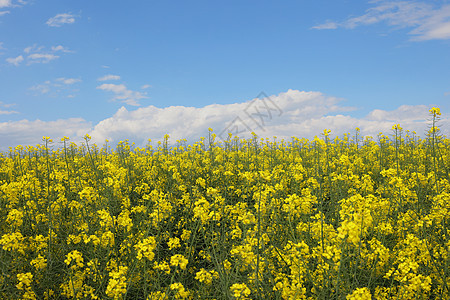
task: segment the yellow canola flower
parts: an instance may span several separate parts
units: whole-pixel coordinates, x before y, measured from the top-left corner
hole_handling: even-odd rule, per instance
[[[437,116],[440,116],[441,115],[440,108],[434,107],[429,110],[430,114]]]
[[[399,125],[401,124],[396,124],[392,126],[392,130],[397,131],[401,131],[404,129]]]
[[[114,232],[113,234],[111,231],[107,231],[103,233],[101,239],[100,237],[101,245],[104,249],[105,248],[113,247],[115,242]]]
[[[146,300],[159,300],[168,299],[165,292],[157,291],[155,292],[151,292],[148,296]]]
[[[129,232],[131,229],[133,225],[132,219],[130,217],[130,211],[126,210],[122,212],[121,212],[117,219],[117,224],[121,227],[125,228],[125,230]]]
[[[31,260],[30,264],[36,268],[38,270],[42,270],[46,268],[47,266],[47,259],[40,255],[38,255],[38,257],[32,260]]]
[[[169,238],[168,245],[170,250],[178,248],[181,246],[180,243],[180,239],[176,237],[172,238]]]
[[[113,226],[113,219],[109,213],[109,212],[103,209],[103,210],[96,211],[100,219],[100,225],[103,227],[108,228]]]
[[[372,296],[369,289],[366,287],[362,288],[359,288],[354,291],[349,295],[346,296],[346,299],[349,300],[371,300],[372,298]]]
[[[251,292],[247,285],[243,283],[242,284],[236,283],[230,287],[230,291],[231,291],[234,298],[239,299],[249,299],[247,298],[251,293]]]
[[[170,285],[170,289],[175,291],[176,292],[175,297],[175,299],[185,299],[189,297],[189,292],[185,290],[184,286],[179,282],[177,282]]]
[[[137,251],[137,256],[138,260],[140,260],[144,257],[151,261],[153,260],[155,255],[153,251],[155,250],[156,246],[156,238],[151,236],[138,243],[134,246]]]
[[[91,236],[85,235],[83,238],[84,243],[87,244],[91,242],[92,242],[92,244],[96,246],[100,244],[100,239],[95,235],[89,235]]]
[[[72,261],[75,261],[75,264],[70,267],[71,269],[82,268],[84,265],[84,260],[82,256],[82,253],[76,250],[74,250],[69,253],[68,253],[66,257],[68,257],[63,261],[65,262],[67,266],[71,265]]]
[[[23,290],[25,288],[30,286],[32,281],[33,275],[29,272],[27,273],[21,273],[17,274],[17,278],[19,282],[16,286],[19,290]]]
[[[185,270],[188,263],[188,261],[183,255],[179,254],[174,254],[176,255],[171,256],[170,261],[170,265],[173,266],[177,267],[178,266],[183,270]]]
[[[353,221],[349,220],[344,220],[341,225],[338,229],[338,235],[339,239],[344,240],[355,245],[359,244],[360,236],[360,225],[359,225]]]
[[[128,270],[128,267],[124,266],[119,266],[118,270],[109,272],[109,278],[108,285],[106,289],[106,295],[114,299],[121,299],[123,294],[127,293],[126,292],[127,279],[126,274]]]
[[[210,210],[210,204],[206,199],[202,197],[202,198],[198,200],[195,202],[195,206],[193,210],[194,214],[194,219],[200,219],[204,225],[210,218],[210,214],[209,216]]]
[[[170,268],[169,264],[165,261],[164,261],[160,263],[155,263],[155,266],[154,264],[153,269],[161,270],[162,271],[166,273],[166,274],[170,274]]]
[[[196,273],[196,275],[195,280],[196,278],[199,282],[204,283],[207,285],[209,285],[211,284],[213,279],[219,277],[219,275],[216,271],[212,270],[213,271],[208,271],[203,268],[201,268],[201,270]]]
[[[28,273],[21,273],[17,274],[17,278],[19,282],[16,286],[18,290],[23,290],[25,291],[22,297],[22,299],[33,300],[37,299],[35,294],[31,287],[33,276],[30,272],[26,272]]]
[[[184,242],[185,241],[189,240],[190,237],[192,232],[189,230],[183,229],[183,234],[182,232],[181,238]]]
[[[19,210],[15,209],[12,209],[8,214],[7,218],[7,222],[11,224],[14,227],[20,227],[23,223],[23,212]]]
[[[24,254],[24,247],[22,243],[24,239],[22,233],[18,232],[8,234],[4,234],[0,240],[0,244],[2,245],[3,250],[10,251],[17,251],[22,254]]]

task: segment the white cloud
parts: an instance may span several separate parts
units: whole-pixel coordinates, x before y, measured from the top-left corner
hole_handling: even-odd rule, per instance
[[[399,123],[406,129],[414,130],[422,137],[427,129],[428,107],[423,105],[413,106],[404,105],[393,111],[375,110],[362,118],[352,117],[349,113],[353,108],[342,105],[342,100],[327,96],[319,92],[305,92],[290,90],[285,93],[262,99],[254,99],[246,102],[223,105],[214,104],[199,108],[180,106],[173,106],[165,108],[158,108],[154,106],[149,106],[130,111],[123,107],[118,110],[113,116],[98,123],[90,133],[93,138],[100,143],[107,139],[114,141],[129,139],[140,145],[144,145],[149,137],[153,140],[162,140],[165,134],[169,134],[172,142],[185,137],[190,142],[196,141],[202,136],[207,136],[207,130],[210,126],[219,137],[226,138],[228,132],[234,133],[241,137],[249,137],[252,131],[261,137],[269,137],[276,136],[280,138],[289,139],[293,136],[310,138],[316,135],[320,135],[324,129],[331,129],[334,136],[353,131],[358,126],[364,135],[376,136],[381,131],[386,134],[391,134],[392,125]],[[442,116],[442,128],[447,128],[450,123],[449,118]]]
[[[81,79],[60,77],[53,80],[48,80],[43,83],[35,85],[29,88],[31,90],[37,92],[35,96],[44,94],[48,94],[51,96],[60,96],[65,93],[71,93],[67,97],[71,96],[72,99],[74,97],[73,93],[79,91],[70,86],[76,83],[81,82]]]
[[[57,59],[61,56],[54,54],[58,52],[67,53],[71,53],[74,52],[61,45],[52,46],[50,50],[45,50],[45,47],[34,44],[23,49],[23,52],[26,54],[24,58],[21,54],[15,58],[11,58],[7,59],[7,61],[17,66],[22,61],[26,60],[28,66],[29,65],[37,63],[48,63],[53,60]]]
[[[19,7],[27,3],[26,1],[21,0],[17,0],[16,4],[15,2],[14,4],[11,0],[0,0],[0,9],[5,8],[12,8]],[[4,10],[6,11],[0,11],[0,16],[7,14],[11,13],[10,12],[9,10]]]
[[[97,86],[97,90],[98,89],[111,92],[115,94],[115,96],[111,100],[123,102],[129,105],[135,106],[139,106],[138,100],[146,98],[148,98],[145,93],[134,91],[127,89],[125,85],[123,84],[103,84],[99,86]]]
[[[18,66],[24,59],[22,55],[20,55],[14,58],[7,58],[6,60],[7,62],[16,66]]]
[[[3,110],[0,109],[0,115],[1,115],[17,114],[18,113],[17,111],[13,111]]]
[[[146,85],[141,86],[141,89],[147,89],[151,87],[152,86],[148,84],[144,84]]]
[[[52,51],[56,52],[59,51],[67,53],[71,53],[74,51],[72,51],[67,48],[62,46],[63,45],[59,45],[57,46],[53,46],[51,47]]]
[[[120,80],[121,77],[117,75],[113,75],[109,74],[107,75],[106,75],[97,79],[99,81],[117,80]]]
[[[162,140],[165,134],[169,134],[171,143],[174,144],[176,140],[185,138],[191,143],[199,140],[201,136],[207,136],[209,126],[220,137],[226,138],[229,131],[243,138],[250,137],[253,130],[259,137],[270,138],[276,136],[280,139],[290,140],[292,136],[311,138],[322,133],[324,129],[330,129],[332,137],[353,131],[358,126],[361,130],[361,134],[376,137],[380,131],[387,135],[392,135],[392,125],[399,123],[405,129],[414,130],[423,138],[429,127],[429,107],[424,105],[403,105],[391,111],[377,109],[372,111],[366,116],[358,118],[351,116],[353,108],[345,106],[341,99],[325,95],[319,92],[306,92],[294,90],[289,90],[284,93],[260,99],[254,99],[243,102],[223,105],[213,104],[198,108],[181,106],[175,106],[160,108],[151,105],[133,110],[122,107],[111,117],[103,120],[94,126],[83,119],[58,120],[49,122],[24,120],[12,122],[0,122],[0,146],[6,147],[21,144],[29,145],[39,143],[43,135],[52,137],[55,141],[65,135],[75,141],[80,140],[88,132],[99,146],[107,139],[116,142],[127,139],[141,146],[146,144],[149,137],[154,141]],[[450,118],[448,113],[442,112],[440,127],[445,135],[449,135]]]
[[[45,121],[37,120],[33,121],[25,120],[4,122],[0,122],[0,150],[6,150],[9,146],[14,147],[18,145],[31,145],[42,144],[42,136],[49,136],[54,140],[56,148],[61,145],[57,143],[63,136],[69,136],[73,141],[77,142],[81,141],[83,136],[89,131],[92,126],[92,124],[81,118],[72,118],[68,119],[61,119],[53,121]]]
[[[32,86],[30,89],[31,90],[36,91],[41,94],[45,94],[49,93],[51,89],[50,82],[51,81],[47,81],[43,84],[40,84]]]
[[[0,103],[0,115],[4,115],[15,114],[19,113],[18,111],[8,110],[4,110],[1,108],[8,108],[13,106],[16,104],[9,104],[3,103],[1,100]]]
[[[449,5],[443,6],[442,9],[433,11],[429,18],[428,18],[419,26],[410,32],[410,34],[414,35],[413,40],[422,41],[426,40],[441,39],[450,39],[450,3]]]
[[[0,107],[8,108],[17,105],[13,103],[5,103],[1,101],[0,102]]]
[[[12,4],[11,0],[0,0],[0,8],[9,7],[13,6],[12,5]]]
[[[252,130],[260,135],[272,136],[275,132],[279,135],[296,125],[300,120],[308,120],[313,116],[323,116],[330,112],[347,111],[351,108],[336,105],[340,101],[333,97],[327,97],[317,92],[303,92],[290,90],[286,92],[263,100],[254,99],[250,101],[225,105],[213,104],[201,108],[178,106],[173,106],[165,108],[159,108],[152,106],[141,108],[134,111],[129,111],[123,107],[112,117],[97,124],[92,132],[92,136],[99,140],[108,138],[116,141],[127,138],[139,143],[145,141],[149,138],[160,139],[167,133],[171,136],[172,140],[187,138],[192,141],[207,133],[207,127],[213,127],[219,136],[227,127],[233,132],[236,125],[241,135],[248,136]],[[302,128],[296,135],[301,135],[306,132]],[[295,134],[292,130],[291,136]]]
[[[339,24],[335,22],[330,21],[316,26],[311,27],[314,29],[334,29],[338,28]]]
[[[45,53],[35,53],[28,55],[27,60],[28,58],[28,64],[39,63],[47,63],[60,57],[58,56],[53,54]]]
[[[78,82],[81,82],[81,79],[71,78],[67,78],[61,77],[63,78],[58,78],[55,80],[63,83],[67,85],[71,85]]]
[[[61,13],[63,14],[58,14],[54,17],[50,18],[46,23],[48,25],[52,27],[59,27],[63,25],[64,24],[71,24],[75,22],[75,16],[71,14],[65,13]]]
[[[35,43],[34,45],[26,47],[23,51],[24,53],[28,54],[32,52],[40,52],[43,48],[44,50],[44,46],[37,46]]]
[[[365,14],[356,17],[352,17],[342,22],[337,22],[329,21],[323,24],[311,27],[315,29],[334,29],[341,27],[352,29],[359,26],[368,25],[384,22],[391,26],[398,28],[412,28],[409,34],[413,36],[411,40],[419,41],[439,39],[450,39],[450,4],[445,4],[440,7],[437,7],[428,2],[410,1],[391,1],[369,1],[376,5],[368,9]]]
[[[383,121],[404,122],[412,122],[417,121],[423,119],[424,115],[430,110],[424,105],[419,105],[411,106],[407,105],[403,105],[396,109],[392,111],[388,111],[377,109],[373,110],[367,115],[366,119],[370,121]]]

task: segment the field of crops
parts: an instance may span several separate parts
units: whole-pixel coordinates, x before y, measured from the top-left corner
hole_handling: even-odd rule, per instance
[[[423,139],[395,124],[391,133],[362,139],[357,128],[353,134],[333,138],[328,130],[314,140],[298,139],[283,141],[254,138],[245,140],[233,136],[218,144],[213,133],[191,146],[180,140],[170,146],[169,136],[156,145],[138,148],[124,140],[115,149],[91,144],[87,135],[84,144],[76,145],[65,138],[57,143],[45,136],[42,146],[18,147],[0,156],[0,299],[342,299],[450,299],[450,245],[450,139],[440,136],[436,123],[440,110],[432,108],[430,131]]]

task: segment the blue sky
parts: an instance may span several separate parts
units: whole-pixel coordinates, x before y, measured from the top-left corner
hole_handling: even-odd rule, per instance
[[[450,1],[338,1],[334,0],[284,1],[122,1],[0,0],[0,144],[3,149],[9,146],[39,143],[44,134],[56,140],[65,135],[76,141],[88,132],[100,144],[106,139],[116,141],[127,138],[142,145],[149,138],[159,140],[166,132],[174,139],[181,138],[196,139],[206,134],[209,126],[218,133],[233,129],[243,137],[252,130],[262,137],[314,136],[328,127],[335,135],[351,131],[358,126],[365,135],[376,135],[380,130],[388,134],[392,124],[398,123],[423,135],[429,107],[441,107],[443,132],[448,135],[450,87]],[[265,106],[265,117],[259,116],[259,123],[249,111],[261,113]],[[253,101],[261,92],[269,97]],[[268,103],[275,109],[267,110]]]

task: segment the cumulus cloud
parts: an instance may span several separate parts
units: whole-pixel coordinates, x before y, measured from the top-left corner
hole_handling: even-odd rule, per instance
[[[290,140],[292,136],[311,138],[322,133],[324,129],[331,129],[331,136],[341,136],[345,133],[352,132],[359,126],[362,135],[369,135],[375,138],[380,131],[388,135],[392,134],[391,126],[398,124],[424,137],[429,127],[429,107],[424,105],[404,105],[390,111],[378,109],[372,111],[363,117],[351,116],[355,109],[344,105],[344,100],[317,92],[307,92],[294,90],[267,97],[264,93],[256,98],[241,102],[229,104],[213,104],[202,107],[171,106],[164,108],[159,108],[152,105],[131,110],[122,107],[112,116],[101,121],[93,126],[88,122],[82,119],[59,120],[50,122],[25,120],[13,122],[0,122],[0,144],[5,147],[20,144],[38,144],[43,135],[49,136],[55,139],[65,135],[75,141],[80,140],[88,132],[93,138],[93,142],[102,145],[106,138],[114,143],[127,138],[140,146],[145,145],[150,137],[154,142],[163,139],[165,134],[169,134],[172,145],[177,140],[186,138],[189,143],[197,141],[203,136],[207,136],[209,127],[213,128],[219,139],[227,139],[228,132],[246,139],[254,132],[260,137],[269,138],[276,136],[280,139]],[[443,134],[449,136],[450,115],[444,112],[439,124]]]
[[[169,134],[172,141],[185,138],[192,142],[206,135],[209,127],[214,129],[219,138],[226,139],[229,132],[240,137],[249,137],[253,131],[260,137],[276,137],[289,139],[293,136],[310,138],[321,133],[325,129],[331,129],[333,135],[340,135],[352,131],[358,126],[364,135],[376,136],[380,131],[390,135],[393,124],[399,123],[406,129],[414,130],[422,135],[427,129],[428,107],[422,105],[416,106],[410,106],[404,105],[393,111],[375,110],[362,118],[357,118],[350,116],[354,108],[343,105],[340,99],[333,97],[327,96],[319,92],[305,92],[294,90],[290,90],[279,95],[267,97],[263,95],[250,101],[224,105],[214,104],[199,108],[180,106],[172,106],[165,108],[158,108],[154,106],[149,106],[130,111],[123,107],[118,110],[113,116],[98,123],[90,133],[97,141],[130,139],[138,144],[145,144],[148,138],[155,140],[161,140],[165,134]],[[448,134],[449,117],[443,117],[442,122],[445,134]]]
[[[418,41],[441,39],[450,39],[450,4],[444,4],[439,7],[428,2],[408,1],[369,1],[375,5],[367,10],[365,14],[358,16],[349,18],[342,22],[329,21],[311,28],[317,29],[335,29],[341,27],[351,29],[360,26],[369,25],[384,22],[391,26],[398,28],[411,28],[409,33],[412,37],[411,40]]]
[[[107,74],[109,75],[106,75],[97,79],[99,81],[103,81],[116,80],[120,80],[121,77],[117,75]]]
[[[48,26],[55,27],[60,27],[65,24],[71,24],[75,22],[75,16],[71,14],[67,13],[61,13],[63,14],[58,14],[55,16],[49,19],[46,23]]]
[[[392,111],[388,111],[377,109],[374,110],[369,113],[366,118],[367,120],[376,121],[390,121],[397,122],[404,121],[412,122],[423,119],[424,113],[428,112],[427,106],[423,105],[417,105],[413,106],[407,105],[403,105],[396,109]]]
[[[111,92],[115,94],[115,96],[111,99],[114,101],[118,101],[123,102],[129,105],[136,106],[140,106],[138,100],[146,98],[148,98],[145,93],[130,90],[123,84],[106,84],[106,83],[96,87],[98,89]]]
[[[81,137],[89,131],[92,126],[92,124],[81,118],[71,118],[69,119],[61,119],[53,121],[46,121],[36,120],[32,121],[26,120],[4,122],[0,122],[0,149],[4,151],[9,147],[14,147],[18,145],[34,145],[42,143],[42,136],[50,136],[55,142],[56,146],[59,146],[57,142],[64,136],[69,136],[75,142],[81,141]]]
[[[24,59],[25,58],[21,55],[18,56],[14,58],[7,58],[6,60],[7,62],[16,66],[18,66]]]

